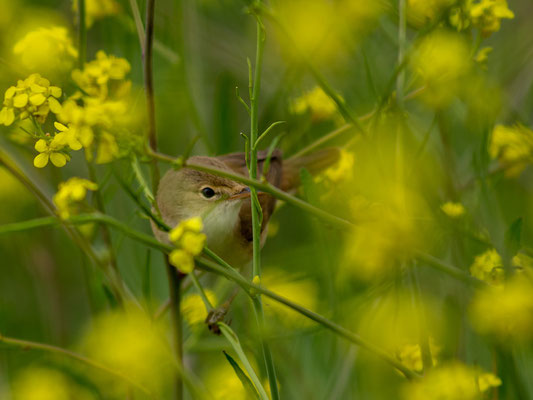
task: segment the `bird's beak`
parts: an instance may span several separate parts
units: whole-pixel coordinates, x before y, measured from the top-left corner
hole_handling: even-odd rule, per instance
[[[251,192],[249,187],[245,187],[245,188],[241,190],[241,192],[229,197],[228,200],[234,200],[247,198],[251,196]]]

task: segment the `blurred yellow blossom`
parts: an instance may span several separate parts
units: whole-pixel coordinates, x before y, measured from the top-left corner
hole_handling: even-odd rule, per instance
[[[194,257],[200,254],[202,251],[206,241],[206,235],[202,233],[203,225],[200,217],[194,217],[183,221],[170,231],[169,238],[172,243],[178,247],[169,254],[169,261],[183,273],[190,273],[194,268]]]
[[[472,322],[475,328],[481,333],[493,335],[505,342],[522,341],[531,339],[533,336],[533,285],[529,279],[521,274],[517,274],[502,286],[498,287],[488,287],[478,291],[475,296],[470,306],[470,313]]]
[[[16,86],[12,86],[7,89],[4,95],[3,109],[0,112],[0,124],[8,126],[12,124],[17,116],[22,120],[32,116],[35,118],[38,123],[44,123],[50,111],[56,114],[61,112],[61,105],[57,99],[61,97],[62,91],[60,87],[51,86],[49,81],[38,74],[33,74],[24,80],[19,80]]]
[[[207,315],[207,311],[204,302],[199,294],[194,293],[187,295],[182,299],[181,304],[181,310],[184,318],[191,327],[197,326],[205,321]],[[217,307],[217,297],[215,293],[209,289],[205,289],[205,294],[210,303],[213,307]]]
[[[417,28],[419,28],[430,22],[433,22],[440,17],[447,7],[453,4],[453,0],[407,0],[407,18],[410,24]]]
[[[502,165],[506,168],[506,176],[511,177],[518,176],[524,169],[527,165],[533,163],[533,130],[519,124],[513,126],[496,125],[492,133],[491,139],[489,147],[489,152],[492,158],[497,158]]]
[[[318,291],[315,283],[308,279],[302,279],[288,275],[285,271],[270,269],[263,274],[260,281],[260,285],[308,309],[312,310],[316,310],[318,306]],[[293,327],[309,325],[310,320],[303,317],[289,308],[264,297],[265,313],[272,318],[287,326]]]
[[[98,164],[104,164],[110,162],[119,157],[119,148],[116,140],[113,135],[106,131],[102,131],[99,136],[98,140],[98,144],[96,152],[97,154],[95,161]]]
[[[45,367],[31,366],[20,371],[16,376],[12,385],[12,400],[70,400],[74,399],[81,400],[96,400],[98,397],[80,386],[74,381],[60,371]]]
[[[134,306],[127,306],[125,310],[117,310],[105,313],[97,317],[86,332],[80,343],[83,353],[92,359],[124,375],[155,393],[159,392],[173,371],[171,352],[159,327],[153,323],[150,317]],[[116,391],[120,389],[115,380],[114,385],[107,385],[109,389]]]
[[[211,400],[249,400],[250,397],[239,378],[229,363],[228,362],[220,363],[209,363],[209,368],[206,374],[205,381],[206,387],[209,388],[212,395]]]
[[[85,64],[83,71],[76,69],[72,72],[72,78],[84,92],[91,96],[102,99],[110,97],[122,97],[128,94],[131,86],[131,82],[125,79],[131,68],[129,63],[126,59],[108,55],[103,51],[98,51],[96,55],[96,59]]]
[[[470,271],[473,276],[481,280],[494,286],[501,286],[505,277],[502,260],[501,257],[495,249],[490,249],[485,252],[475,257],[474,263],[470,266]]]
[[[460,203],[452,202],[447,202],[442,205],[441,204],[441,209],[445,214],[451,218],[457,218],[465,214],[465,210],[464,206]]]
[[[461,86],[461,78],[465,77],[470,67],[470,53],[468,44],[461,35],[445,30],[437,30],[421,39],[416,45],[413,55],[410,60],[411,65],[426,86],[423,99],[429,104],[437,107],[445,105],[458,93]]]
[[[68,71],[72,68],[79,52],[74,47],[66,27],[54,26],[49,28],[42,27],[27,33],[23,38],[16,43],[13,49],[14,54],[20,58],[21,65],[27,70],[31,72],[37,71],[50,76],[59,78],[61,74]]]
[[[404,389],[403,398],[406,400],[480,400],[483,398],[483,393],[494,387],[500,386],[502,382],[498,377],[493,374],[484,371],[479,368],[465,365],[459,362],[452,362],[431,370],[423,377],[419,380],[415,380],[407,383]]]
[[[318,86],[309,91],[296,99],[294,99],[291,105],[291,112],[295,114],[302,114],[309,112],[313,121],[321,121],[335,116],[337,109],[335,102]]]
[[[423,363],[421,347],[419,344],[406,344],[399,348],[396,352],[396,358],[404,365],[408,368],[414,371],[419,372],[423,371]],[[436,346],[433,339],[430,337],[429,344],[429,350],[431,354],[432,366],[437,365],[438,360],[438,356],[440,352],[440,347]]]
[[[76,213],[81,202],[86,198],[87,190],[94,191],[98,189],[97,184],[82,178],[73,177],[68,180],[59,184],[58,191],[53,197],[53,201],[57,209],[59,216],[63,219],[67,219],[74,213]]]
[[[533,257],[531,257],[524,253],[518,253],[513,257],[511,261],[511,265],[516,268],[517,268],[518,272],[524,272],[528,270],[531,272],[532,269],[533,271]]]
[[[354,161],[354,154],[343,149],[340,152],[340,157],[336,164],[326,169],[322,174],[317,177],[318,180],[326,179],[335,184],[342,180],[348,180],[353,177]]]
[[[91,27],[96,20],[102,19],[109,16],[116,15],[120,13],[121,9],[120,4],[113,0],[85,0],[85,4],[86,20],[87,27]],[[78,13],[78,0],[73,0],[73,9],[74,13]]]
[[[499,31],[501,24],[501,19],[514,19],[514,14],[508,7],[507,0],[480,0],[474,1],[470,0],[470,15],[473,25],[479,29],[484,36],[488,36],[495,32]]]

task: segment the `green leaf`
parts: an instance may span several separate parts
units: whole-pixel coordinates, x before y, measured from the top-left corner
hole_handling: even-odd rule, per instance
[[[240,380],[248,395],[252,398],[260,399],[259,395],[256,390],[253,384],[249,378],[240,367],[236,361],[227,353],[224,350],[223,352],[226,358],[230,364],[233,368],[236,374]]]

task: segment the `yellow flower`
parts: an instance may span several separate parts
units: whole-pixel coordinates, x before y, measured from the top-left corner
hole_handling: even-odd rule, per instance
[[[421,348],[419,344],[408,344],[404,345],[396,351],[396,356],[399,361],[408,368],[414,371],[419,372],[423,371],[423,366],[422,353]],[[429,341],[429,345],[432,361],[432,366],[437,365],[437,357],[440,352],[440,347],[436,346],[431,337]]]
[[[320,121],[328,119],[336,115],[337,107],[335,102],[318,86],[292,101],[291,108],[291,112],[295,114],[303,114],[309,111],[313,121]]]
[[[522,125],[518,124],[513,126],[496,125],[492,133],[489,149],[489,153],[492,158],[497,158],[502,165],[506,168],[506,176],[511,177],[519,175],[527,165],[533,162],[533,131]]]
[[[409,23],[418,28],[436,20],[441,15],[443,11],[453,3],[453,0],[407,0],[407,16]]]
[[[207,315],[207,311],[204,303],[200,295],[196,294],[191,294],[184,297],[181,302],[181,310],[184,318],[191,327],[197,326],[205,321]],[[206,288],[205,292],[206,296],[213,307],[217,307],[217,298],[214,292]]]
[[[504,276],[503,264],[500,256],[495,249],[490,249],[485,252],[475,257],[474,262],[470,268],[471,275],[494,286],[500,286],[503,284]]]
[[[501,24],[501,19],[514,19],[514,14],[508,7],[506,0],[480,0],[469,5],[470,16],[473,25],[479,29],[484,36],[489,36],[494,32],[499,31]]]
[[[410,60],[411,66],[418,74],[423,82],[427,86],[423,99],[433,106],[442,106],[447,104],[458,92],[461,87],[460,83],[460,79],[466,75],[470,67],[470,52],[467,44],[463,37],[458,34],[443,30],[438,30],[422,38],[417,44],[413,55]]]
[[[332,183],[337,183],[344,180],[344,181],[349,180],[353,177],[354,157],[353,153],[351,153],[343,149],[342,149],[340,153],[340,157],[337,163],[325,170],[322,174],[317,177],[317,181],[323,180],[324,178],[328,180]]]
[[[182,249],[174,249],[169,255],[169,262],[174,266],[181,272],[185,274],[191,273],[194,269],[194,256]]]
[[[68,144],[71,149],[76,151],[82,149],[82,143],[79,141],[77,136],[74,131],[70,129],[64,125],[58,122],[54,122],[54,126],[59,132],[55,136],[55,138],[60,138],[59,140]]]
[[[83,71],[77,69],[72,72],[72,77],[82,90],[91,96],[103,99],[110,97],[122,97],[128,94],[132,82],[124,80],[130,69],[130,64],[125,58],[118,58],[112,55],[108,56],[102,51],[98,51],[95,60],[85,64]]]
[[[11,125],[14,121],[17,114],[21,121],[32,115],[38,123],[44,124],[50,110],[57,115],[61,110],[61,106],[57,99],[62,96],[62,91],[60,87],[51,86],[49,81],[38,74],[33,74],[24,80],[19,80],[16,86],[12,86],[7,89],[4,95],[3,109],[0,112],[0,124],[7,126]]]
[[[106,17],[119,14],[121,10],[120,4],[113,0],[85,0],[86,16],[86,21],[87,27],[91,27],[95,20],[102,19]],[[74,13],[78,13],[78,0],[73,0],[73,9]]]
[[[37,168],[42,168],[47,165],[49,160],[57,167],[64,167],[71,158],[64,152],[66,145],[66,143],[63,137],[56,135],[52,140],[48,141],[44,139],[39,139],[35,145],[35,149],[40,153],[34,159],[34,166]]]
[[[87,400],[95,400],[98,398],[90,392],[78,385],[66,375],[58,370],[44,367],[31,366],[22,370],[16,376],[13,383],[12,400],[68,400],[72,399]]]
[[[166,343],[163,331],[145,314],[134,306],[127,306],[126,310],[118,310],[106,313],[97,317],[91,324],[81,341],[81,347],[84,354],[111,369],[124,375],[155,393],[160,392],[173,372],[171,352]],[[119,387],[120,381],[114,379],[113,384],[99,386],[114,391],[122,389],[123,393],[115,396],[103,395],[104,398],[126,398],[125,392],[129,392],[131,388],[125,386]],[[149,397],[162,398],[161,394]]]
[[[470,306],[470,313],[472,322],[475,328],[481,333],[494,335],[505,343],[516,341],[526,341],[533,338],[533,285],[529,279],[518,274],[501,287],[488,287],[477,292]]]
[[[180,247],[191,256],[195,256],[201,253],[206,241],[206,235],[202,233],[203,225],[202,221],[200,217],[194,217],[183,221],[180,224],[170,231],[169,236],[170,241],[174,243],[175,245]],[[182,257],[182,255],[178,255],[177,257]]]
[[[68,180],[59,184],[58,191],[54,196],[53,201],[56,206],[58,214],[62,219],[66,219],[76,212],[78,206],[86,197],[87,190],[94,191],[98,189],[97,184],[81,178],[73,177]]]
[[[478,368],[465,365],[459,362],[453,362],[431,370],[423,377],[419,380],[410,382],[404,387],[403,398],[407,400],[477,400],[482,398],[482,394],[491,388],[499,386],[503,383],[498,377],[493,374],[482,371]]]
[[[183,249],[192,255],[197,255],[201,253],[204,247],[206,240],[206,235],[202,233],[197,233],[188,231],[183,234],[180,242]]]
[[[78,54],[72,43],[71,39],[66,28],[58,26],[47,28],[42,27],[28,33],[19,41],[15,45],[13,50],[15,55],[20,56],[21,64],[28,70],[33,71],[37,71],[58,77],[58,75],[71,69]]]
[[[465,214],[465,210],[464,206],[460,203],[450,202],[446,202],[441,206],[441,210],[447,215],[451,218],[457,218]]]
[[[97,151],[97,156],[95,160],[96,164],[102,164],[111,162],[119,156],[119,148],[115,138],[113,135],[103,130],[99,136]]]

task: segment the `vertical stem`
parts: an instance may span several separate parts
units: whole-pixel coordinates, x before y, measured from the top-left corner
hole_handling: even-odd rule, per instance
[[[146,7],[146,24],[143,59],[144,63],[144,78],[147,107],[148,121],[148,141],[149,147],[153,152],[157,152],[157,143],[154,94],[153,73],[153,47],[154,25],[155,0],[147,0]],[[168,256],[165,256],[166,267],[169,285],[169,292],[171,304],[171,314],[173,330],[173,342],[176,359],[179,365],[179,370],[183,371],[183,352],[181,302],[180,303],[182,277],[177,270],[169,263]],[[160,174],[157,161],[154,157],[151,164],[152,191],[156,196],[160,178]],[[183,379],[179,372],[175,377],[175,386],[176,390],[175,397],[178,400],[183,399]]]
[[[78,68],[83,69],[86,59],[87,30],[86,27],[86,13],[85,0],[78,0]]]
[[[398,66],[402,65],[404,60],[405,47],[406,35],[406,4],[405,0],[398,0],[399,16],[399,21],[398,40],[399,44],[398,53]],[[403,97],[405,74],[403,68],[397,75],[396,86],[396,96],[398,105],[401,107],[403,106]]]
[[[256,144],[258,136],[258,106],[261,87],[261,78],[264,47],[264,32],[259,16],[256,16],[256,33],[257,34],[255,68],[251,100],[251,128],[250,139],[247,150],[250,155],[249,174],[251,179],[257,179],[257,148]],[[262,302],[259,293],[253,300],[254,308],[260,332],[262,349],[269,382],[272,399],[275,400],[279,399],[277,383],[276,373],[270,349],[263,336],[264,320],[264,316]],[[257,189],[251,186],[251,204],[253,240],[253,276],[261,277],[261,246],[260,241],[262,221],[262,213],[260,204],[257,195]]]

